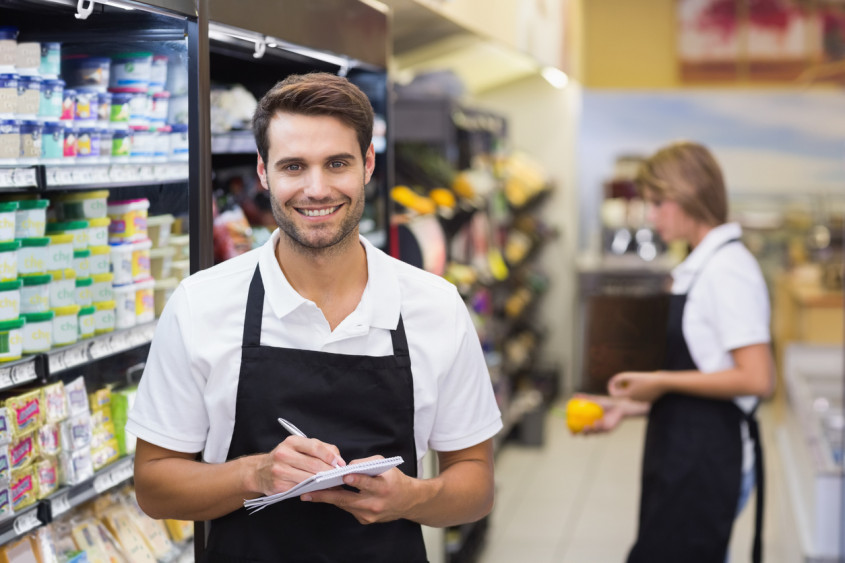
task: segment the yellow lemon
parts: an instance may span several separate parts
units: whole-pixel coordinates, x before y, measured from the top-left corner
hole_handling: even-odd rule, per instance
[[[600,419],[601,419],[604,413],[603,408],[598,404],[590,400],[578,398],[573,398],[568,401],[566,407],[566,413],[567,425],[571,432],[576,433],[580,433],[585,427],[593,424]]]

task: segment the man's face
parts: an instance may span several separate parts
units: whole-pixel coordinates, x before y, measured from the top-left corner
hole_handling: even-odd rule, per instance
[[[259,155],[257,170],[262,186],[269,191],[273,215],[284,236],[300,250],[319,252],[330,249],[351,238],[357,241],[358,227],[365,204],[364,187],[371,177],[374,167],[374,148],[370,146],[363,161],[354,130],[336,118],[329,116],[310,116],[279,112],[271,119],[267,132],[269,142],[268,157],[266,164]]]

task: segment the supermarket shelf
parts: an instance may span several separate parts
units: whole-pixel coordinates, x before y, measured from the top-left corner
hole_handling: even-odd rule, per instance
[[[188,163],[183,161],[169,162],[139,161],[120,163],[82,164],[74,163],[49,165],[39,164],[28,166],[0,166],[0,189],[16,190],[27,189],[45,191],[74,189],[113,188],[135,186],[143,184],[178,183],[187,182],[189,174]]]
[[[48,377],[69,369],[83,365],[89,362],[125,352],[137,347],[151,342],[157,322],[152,322],[96,336],[74,344],[52,350],[46,354],[47,358],[47,373]]]
[[[44,376],[43,364],[43,360],[39,360],[39,356],[29,356],[16,361],[5,364],[0,368],[0,391],[30,382]]]

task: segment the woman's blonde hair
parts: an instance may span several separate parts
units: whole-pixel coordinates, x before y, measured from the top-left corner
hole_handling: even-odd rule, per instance
[[[726,191],[721,168],[709,150],[702,145],[693,142],[679,141],[662,148],[642,163],[636,178],[636,184],[642,196],[675,201],[688,216],[709,226],[716,226],[727,222],[728,207]]]

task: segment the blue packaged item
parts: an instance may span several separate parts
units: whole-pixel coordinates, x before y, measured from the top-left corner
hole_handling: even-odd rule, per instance
[[[42,78],[38,76],[20,76],[18,83],[17,114],[20,116],[37,116],[39,112],[41,93]]]
[[[19,78],[18,74],[6,73],[0,75],[0,113],[10,117],[15,115],[17,110],[17,103]]]
[[[85,55],[72,55],[64,58],[62,62],[63,76],[69,86],[80,92],[92,92],[97,93],[107,91],[109,80],[111,59],[107,57],[93,57]]]
[[[171,124],[170,143],[170,153],[172,157],[178,160],[185,160],[188,158],[189,150],[188,125],[184,124]]]
[[[20,149],[20,121],[13,119],[0,119],[0,159],[8,161],[9,160],[18,158]]]
[[[42,81],[41,88],[41,97],[38,116],[46,121],[57,120],[61,117],[65,82],[60,79],[47,79]]]
[[[98,128],[85,127],[80,129],[77,137],[77,157],[83,159],[95,157],[99,157],[101,144],[100,131]]]
[[[39,69],[40,75],[45,78],[57,78],[60,74],[61,52],[61,43],[57,42],[41,42],[41,59]]]
[[[42,156],[42,149],[43,124],[36,120],[23,120],[20,124],[20,152],[19,154],[20,162],[35,162]]]
[[[60,160],[63,158],[64,144],[64,125],[58,122],[45,122],[42,132],[42,159],[53,160]]]
[[[11,26],[0,26],[0,66],[5,71],[9,72],[13,71],[16,63],[17,40],[18,28]]]

